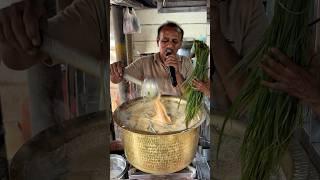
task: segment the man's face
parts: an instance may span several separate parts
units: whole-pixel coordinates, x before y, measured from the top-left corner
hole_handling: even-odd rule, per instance
[[[172,49],[172,53],[174,54],[178,53],[177,52],[181,47],[182,43],[181,38],[181,34],[176,31],[176,28],[170,27],[164,27],[161,31],[157,40],[158,45],[160,50],[160,55],[163,59],[164,58],[166,53],[166,49]]]

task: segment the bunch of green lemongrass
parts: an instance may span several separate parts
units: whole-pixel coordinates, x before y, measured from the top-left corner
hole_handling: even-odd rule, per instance
[[[183,85],[182,84],[184,91],[184,95],[183,95],[187,101],[185,112],[186,112],[185,123],[186,121],[186,127],[188,127],[189,122],[194,118],[201,108],[203,104],[203,97],[204,97],[203,93],[196,90],[194,88],[192,85],[192,80],[195,79],[202,81],[207,81],[208,77],[208,62],[209,48],[204,42],[197,40],[196,39],[194,43],[195,47],[195,50],[196,64],[191,76],[187,79]]]
[[[287,149],[289,141],[292,136],[294,131],[299,127],[301,127],[304,115],[302,106],[296,98],[289,96],[285,93],[271,90],[260,84],[262,80],[271,80],[258,66],[263,60],[263,56],[268,52],[271,47],[275,47],[289,56],[297,64],[303,67],[307,67],[308,63],[307,54],[310,48],[308,23],[313,2],[310,0],[275,0],[274,15],[270,25],[264,34],[264,38],[257,48],[244,58],[234,69],[231,73],[231,77],[238,73],[248,74],[246,83],[241,90],[239,95],[234,102],[227,116],[222,129],[222,132],[228,118],[238,118],[245,114],[248,119],[248,125],[244,137],[240,152],[241,158],[241,180],[266,180],[270,178],[271,174],[277,170],[282,156]],[[221,134],[217,152],[219,152],[222,134]]]

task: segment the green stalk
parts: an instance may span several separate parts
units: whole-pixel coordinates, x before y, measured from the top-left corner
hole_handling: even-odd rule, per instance
[[[240,73],[246,73],[248,76],[247,82],[241,90],[239,95],[233,104],[225,120],[219,140],[217,152],[217,157],[219,152],[224,127],[228,119],[233,118],[239,118],[245,111],[248,118],[248,124],[240,151],[242,170],[241,180],[267,180],[273,172],[278,169],[279,162],[283,154],[287,149],[289,141],[293,133],[297,128],[302,126],[302,120],[304,116],[303,111],[298,99],[291,97],[284,93],[270,90],[259,83],[263,80],[271,80],[262,71],[258,66],[263,59],[263,55],[266,54],[271,47],[276,47],[293,59],[294,62],[303,67],[307,67],[307,53],[310,47],[309,38],[309,32],[307,26],[312,5],[312,0],[275,0],[274,15],[271,23],[265,33],[264,38],[257,48],[244,58],[232,71],[230,76]]]
[[[192,88],[192,80],[196,78],[197,79],[201,81],[205,81],[207,78],[208,69],[207,65],[209,52],[209,48],[206,44],[201,41],[196,40],[195,43],[195,53],[196,59],[197,59],[195,68],[193,71],[192,75],[187,79],[183,85],[184,89],[185,89],[184,96],[187,100],[187,103],[185,111],[186,113],[185,121],[186,123],[186,127],[188,127],[189,122],[192,120],[199,111],[201,109],[203,97],[203,93],[200,92]]]

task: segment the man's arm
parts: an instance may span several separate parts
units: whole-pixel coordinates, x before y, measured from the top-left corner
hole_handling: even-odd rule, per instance
[[[47,28],[44,33],[49,37],[53,39],[58,41],[63,44],[85,54],[96,58],[101,60],[100,36],[99,23],[96,10],[99,8],[96,0],[74,0],[71,5],[70,5],[60,12],[55,16],[49,19]]]
[[[180,88],[178,89],[181,95],[182,94],[185,92],[185,86],[182,85],[187,82],[185,81],[187,80],[191,77],[194,70],[194,65],[193,67],[192,60],[188,57],[183,57],[182,55],[182,62],[181,69],[179,75],[176,75],[178,84],[177,88]],[[178,79],[179,77],[179,81]]]
[[[222,81],[224,88],[226,91],[229,98],[229,99],[233,101],[238,94],[240,89],[242,86],[245,80],[245,76],[243,75],[238,75],[236,79],[227,78],[229,73],[233,68],[240,60],[241,58],[234,48],[230,45],[224,37],[223,34],[220,34],[216,33],[214,38],[213,51],[214,64],[215,66],[216,72],[220,77]]]
[[[251,6],[252,11],[247,14],[242,12],[240,14],[245,17],[240,17],[246,20],[246,24],[245,33],[241,43],[242,45],[240,52],[237,52],[235,48],[227,41],[223,33],[221,28],[219,6],[219,2],[213,1],[213,11],[214,15],[213,22],[214,20],[213,29],[213,56],[216,73],[218,74],[222,81],[222,83],[230,100],[233,101],[238,94],[245,81],[246,75],[244,74],[238,74],[236,79],[232,79],[228,77],[229,73],[241,59],[244,54],[246,53],[256,45],[258,40],[257,38],[261,38],[263,31],[261,28],[265,27],[267,19],[263,9],[262,3],[259,4],[260,1],[252,1]],[[250,4],[246,4],[246,6],[250,6]],[[241,9],[245,10],[244,8]]]
[[[29,67],[38,62],[38,58],[46,57],[38,51],[41,39],[40,40],[39,25],[40,19],[45,15],[45,11],[42,0],[26,0],[21,2],[13,4],[11,6],[4,8],[0,10],[0,52],[1,60],[9,67],[13,69],[25,69]]]
[[[85,0],[75,0],[71,5],[54,17],[48,20],[48,28],[44,29],[44,33],[51,38],[57,40],[65,45],[78,50],[96,58],[101,58],[100,46],[99,27],[95,11],[96,7],[95,1]],[[1,50],[1,57],[7,66],[13,69],[26,69],[37,63],[49,59],[45,53],[41,52],[39,44],[33,48],[32,52],[23,48],[16,48],[12,42],[5,39],[6,40],[0,42]],[[39,25],[40,17],[28,15],[33,13],[39,13],[41,9],[34,9],[35,5],[22,4],[28,2],[33,3],[34,1],[25,0],[23,3],[10,6],[10,9],[16,8],[15,6],[22,6],[24,9],[24,14],[31,20],[20,22],[19,26],[27,28],[28,27],[38,34],[40,34],[40,30]],[[10,23],[7,23],[2,26],[10,30],[14,37],[21,37],[27,39],[29,44],[33,42],[26,32],[18,32],[11,29]],[[3,11],[6,18],[12,21],[16,21],[18,18],[14,18],[14,16],[9,16],[11,11]],[[21,19],[26,19],[25,16],[19,18]]]
[[[119,61],[120,62],[115,62],[110,65],[110,79],[112,83],[117,84],[123,81],[124,73],[124,66],[123,62]]]
[[[185,79],[182,75],[181,73],[176,71],[175,75],[176,77],[177,83],[177,87],[180,87],[185,80]]]
[[[184,90],[182,86],[185,80],[190,76],[191,76],[192,70],[193,70],[192,67],[191,59],[181,56],[172,54],[172,55],[167,56],[165,61],[164,64],[168,69],[170,66],[174,67],[175,71],[175,75],[177,84],[176,87],[175,87],[178,92],[183,93]]]

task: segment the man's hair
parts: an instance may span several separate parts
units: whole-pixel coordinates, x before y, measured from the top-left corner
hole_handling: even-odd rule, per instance
[[[175,28],[177,32],[181,34],[181,41],[183,38],[184,32],[182,28],[176,23],[171,21],[168,21],[164,23],[160,26],[159,25],[157,37],[159,40],[161,30],[166,27],[170,27]]]

